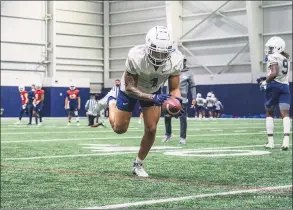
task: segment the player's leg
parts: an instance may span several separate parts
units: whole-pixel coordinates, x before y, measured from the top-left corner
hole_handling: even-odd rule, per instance
[[[167,116],[164,116],[165,130],[165,137],[160,141],[165,142],[167,142],[171,140],[172,134],[172,117],[170,116],[171,117]]]
[[[279,103],[280,113],[283,120],[283,129],[284,135],[283,139],[282,150],[288,150],[289,146],[289,142],[290,136],[289,138],[290,133],[291,121],[290,123],[289,113],[291,100],[289,90],[288,90],[284,92],[286,93],[281,94],[279,99]],[[286,89],[286,86],[285,87]]]
[[[108,100],[109,108],[109,121],[112,127],[113,131],[117,133],[118,134],[122,134],[126,132],[128,128],[130,121],[131,115],[137,101],[137,100],[126,95],[124,92],[120,91],[117,100],[114,96],[110,96]]]
[[[140,125],[143,119],[143,114],[142,109],[139,116],[139,120],[138,122]]]
[[[182,144],[186,144],[186,138],[187,122],[187,104],[182,103],[182,108],[184,112],[180,117],[180,142],[178,143]]]
[[[143,160],[145,159],[149,152],[155,140],[157,125],[161,115],[161,107],[155,106],[145,107],[141,104],[143,108],[144,122],[144,135],[143,135],[140,147],[137,158],[136,159],[133,166],[133,174],[139,176],[144,177],[148,177],[148,175],[143,168],[142,165]]]
[[[42,115],[43,105],[44,104],[40,103],[38,114],[39,116],[40,124],[38,125],[41,125],[43,121]]]
[[[275,88],[271,86],[267,86],[267,88],[265,94],[265,102],[266,120],[266,127],[268,139],[267,145],[266,143],[265,147],[268,148],[274,148],[274,123],[273,116],[275,108],[278,102],[278,98],[279,98],[278,92]]]
[[[29,121],[28,125],[31,125],[32,124],[33,110],[33,105],[32,104],[28,104],[28,111]]]
[[[19,125],[23,116],[24,110],[21,106],[19,114],[19,118],[17,122],[16,121],[15,125]]]
[[[67,109],[68,113],[68,125],[67,123],[68,126],[71,125],[72,114],[73,110],[69,107],[69,109]]]
[[[74,114],[76,118],[76,122],[78,126],[80,125],[79,120],[79,113],[77,108],[76,108],[73,113],[74,113]]]

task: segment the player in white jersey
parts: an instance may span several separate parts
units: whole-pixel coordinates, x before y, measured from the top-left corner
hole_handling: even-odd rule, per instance
[[[133,165],[133,174],[142,177],[148,177],[148,175],[142,166],[142,162],[146,157],[150,150],[155,140],[157,125],[161,115],[161,106],[165,100],[171,96],[161,93],[160,87],[168,80],[169,84],[170,95],[176,98],[182,103],[179,84],[180,80],[179,76],[180,72],[183,68],[183,60],[184,58],[180,51],[174,48],[174,43],[167,28],[163,26],[157,26],[150,29],[146,36],[146,44],[136,46],[130,49],[126,63],[126,68],[121,80],[121,88],[117,99],[113,97],[109,99],[109,120],[114,131],[119,134],[125,133],[127,131],[132,113],[138,99],[142,109],[144,120],[144,135],[143,135],[138,155]]]
[[[203,98],[202,97],[201,93],[198,93],[196,99],[196,104],[194,107],[193,105],[191,106],[195,108],[195,118],[200,118],[198,119],[205,118],[205,99]]]
[[[215,107],[214,114],[215,112],[214,117],[216,118],[220,118],[222,112],[224,107],[223,106],[221,102],[222,101],[220,101],[217,99],[216,98]]]
[[[206,100],[206,105],[210,120],[211,119],[213,118],[213,112],[215,100],[215,97],[213,97],[213,93],[211,92],[210,91],[207,95]]]
[[[110,96],[114,96],[116,99],[118,96],[118,95],[120,88],[120,80],[118,79],[116,79],[113,87],[108,94],[98,101],[96,109],[97,113],[96,124],[91,127],[99,127],[97,126],[102,125],[104,128],[105,126],[103,119],[99,119],[102,117],[101,114],[103,110],[104,112],[104,114],[108,106],[108,101]]]
[[[290,57],[285,51],[285,44],[284,40],[279,37],[273,37],[268,40],[265,46],[265,50],[267,65],[267,77],[258,79],[262,91],[265,91],[265,98],[266,120],[266,126],[268,138],[268,143],[264,146],[267,148],[274,148],[274,140],[273,136],[274,130],[273,114],[276,106],[279,105],[280,113],[283,120],[283,129],[284,135],[283,139],[282,150],[288,150],[289,146],[289,136],[291,124],[290,121],[289,114],[291,99],[288,80],[289,76],[290,64]]]

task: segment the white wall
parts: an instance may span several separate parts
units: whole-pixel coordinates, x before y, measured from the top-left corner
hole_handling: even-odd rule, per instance
[[[29,85],[33,83],[41,83],[44,76],[45,75],[46,65],[41,65],[41,62],[45,60],[45,23],[44,19],[45,13],[45,2],[41,1],[1,1],[1,85],[16,85],[20,84],[25,85]]]
[[[81,78],[88,78],[93,92],[100,91],[103,83],[103,3],[94,1],[56,1],[56,54],[56,78],[68,77],[75,81]]]
[[[122,74],[125,69],[125,61],[127,57],[128,52],[132,47],[136,45],[145,43],[145,36],[148,30],[152,27],[157,25],[161,25],[166,26],[166,22],[165,1],[114,1],[110,3],[110,62],[110,67],[109,71],[110,73],[110,77],[109,81],[104,85],[107,87],[111,87],[113,84],[113,80],[117,78],[121,78]]]
[[[146,32],[155,25],[170,25],[178,40],[184,47],[178,47],[187,58],[190,67],[198,81],[198,84],[205,84],[254,82],[255,75],[264,75],[265,67],[263,63],[263,46],[269,38],[276,35],[286,39],[286,50],[292,57],[292,1],[260,1],[260,15],[263,20],[260,27],[250,21],[248,15],[249,11],[247,1],[231,1],[221,8],[219,13],[208,17],[213,11],[221,6],[226,1],[179,1],[170,6],[174,1],[109,1],[109,16],[103,10],[104,5],[102,1],[56,1],[52,2],[38,1],[1,1],[1,85],[13,85],[39,83],[57,86],[67,86],[71,80],[80,86],[90,86],[93,92],[98,92],[103,87],[111,87],[114,79],[121,77],[124,70],[124,65],[129,49],[138,44],[143,44]],[[251,27],[258,27],[260,39],[253,51],[249,49],[252,43]],[[258,49],[261,54],[255,63],[251,59]],[[104,27],[109,25],[109,35],[104,39]],[[49,20],[46,28],[46,9],[53,18]],[[201,24],[184,37],[180,37],[197,24]],[[104,50],[104,42],[109,39],[109,47]],[[104,23],[104,13],[109,18],[109,22]],[[46,74],[54,77],[45,79]],[[46,46],[51,49],[46,52]],[[247,43],[251,44],[244,48]],[[47,60],[48,64],[43,62]]]
[[[63,86],[68,86],[71,81],[84,87],[91,87],[92,91],[96,92],[101,90],[103,82],[103,2],[93,1],[56,1],[52,2],[38,1],[6,1],[1,3],[1,85],[17,85],[21,83],[27,85],[34,83],[43,83],[44,85]],[[47,28],[45,18],[47,13],[51,15],[52,19],[48,20]],[[48,45],[48,56],[46,59],[46,36]],[[51,63],[47,64],[39,65],[46,60]],[[46,70],[49,76],[54,78],[45,78]],[[50,83],[50,81],[59,81],[56,83]]]

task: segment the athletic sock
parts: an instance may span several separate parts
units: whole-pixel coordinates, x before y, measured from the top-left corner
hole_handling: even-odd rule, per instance
[[[288,117],[284,117],[283,120],[283,128],[284,134],[289,134],[290,132],[290,118]]]
[[[274,122],[272,117],[267,117],[266,120],[266,128],[268,136],[268,143],[274,143],[273,135],[274,131]]]

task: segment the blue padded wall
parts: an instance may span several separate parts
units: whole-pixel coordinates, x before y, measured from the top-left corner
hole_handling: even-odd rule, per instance
[[[64,109],[64,104],[66,95],[67,87],[44,87],[45,95],[43,114],[44,117],[65,117],[68,115]],[[20,97],[19,94],[18,87],[14,86],[1,86],[1,108],[5,108],[4,109],[3,117],[18,117],[21,105]],[[77,88],[80,90],[81,104],[81,109],[79,112],[79,116],[85,116],[85,104],[89,97],[90,92],[89,88]],[[30,87],[26,87],[26,90],[30,90]]]
[[[255,84],[226,84],[222,85],[197,85],[197,93],[201,93],[204,98],[209,91],[213,91],[216,96],[222,103],[224,107],[224,113],[227,114],[232,115],[236,117],[247,117],[255,115],[265,114],[264,107],[264,93],[259,90],[259,85]],[[133,112],[133,116],[139,116],[138,104]],[[188,113],[189,117],[194,117],[194,110],[189,108]],[[108,89],[103,89],[103,94],[105,94],[111,89],[107,88]],[[290,89],[291,93],[293,92],[292,87],[292,83],[290,83]],[[191,96],[189,92],[189,104],[191,104]],[[275,115],[279,118],[279,111],[276,111]],[[292,102],[291,105],[291,110],[290,112],[292,117]]]

